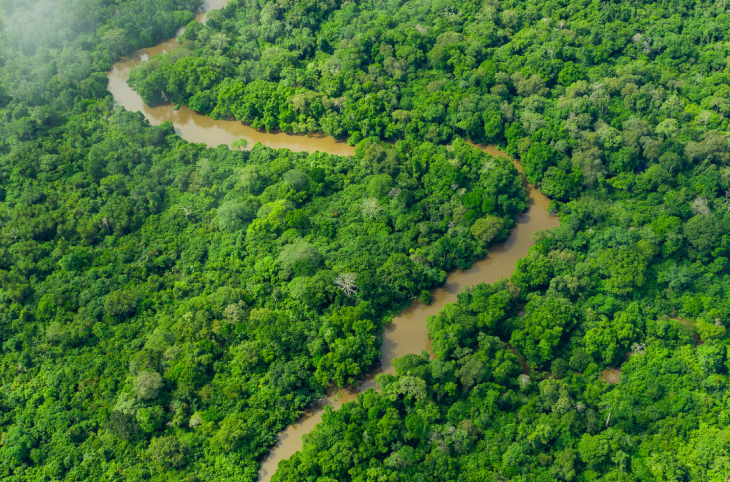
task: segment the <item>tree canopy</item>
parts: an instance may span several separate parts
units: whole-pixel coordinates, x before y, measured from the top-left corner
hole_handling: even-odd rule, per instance
[[[252,481],[278,433],[333,386],[355,385],[379,361],[384,325],[415,298],[431,302],[429,290],[445,281],[447,271],[467,268],[507,235],[529,200],[513,163],[485,154],[468,143],[495,143],[521,161],[524,177],[552,199],[549,210],[560,218],[560,227],[540,233],[509,279],[462,289],[457,300],[426,321],[434,351],[395,359],[396,372],[337,411],[327,411],[298,454],[280,464],[275,481],[716,481],[730,478],[730,448],[727,443],[730,297],[730,187],[728,7],[724,1],[427,1],[294,2],[233,0],[203,25],[193,19],[201,0],[0,0],[0,476],[5,480]],[[333,135],[357,147],[354,157],[299,153],[236,142],[232,149],[188,143],[176,135],[172,123],[152,127],[142,116],[114,105],[104,74],[120,57],[174,35],[184,25],[180,48],[138,64],[128,82],[149,105],[169,101],[219,119],[236,119],[260,129]]]
[[[277,432],[296,420],[308,404],[322,398],[328,385],[354,385],[379,359],[383,324],[424,291],[444,282],[447,270],[465,268],[485,255],[488,244],[474,238],[471,228],[477,220],[489,215],[508,227],[526,206],[526,195],[515,166],[507,159],[491,157],[461,141],[449,149],[428,143],[383,145],[377,140],[363,140],[354,157],[299,153],[256,146],[250,151],[208,148],[180,140],[169,123],[151,128],[141,115],[124,111],[107,99],[86,104],[59,126],[44,134],[42,143],[28,141],[2,157],[4,198],[0,205],[0,267],[3,340],[0,373],[6,382],[0,392],[4,433],[0,471],[30,479],[52,472],[54,478],[98,480],[111,469],[154,480],[186,474],[208,480],[255,479],[260,458],[275,441]],[[374,152],[393,159],[387,188],[372,198]],[[490,201],[473,206],[465,200],[474,192]],[[507,228],[490,242],[505,238]]]

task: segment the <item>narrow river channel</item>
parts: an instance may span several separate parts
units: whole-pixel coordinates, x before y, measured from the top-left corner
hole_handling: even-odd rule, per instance
[[[476,263],[469,270],[451,272],[444,285],[432,290],[433,300],[428,306],[416,301],[393,320],[385,330],[380,363],[356,389],[343,389],[328,396],[320,406],[310,409],[294,424],[281,433],[277,444],[261,465],[260,482],[269,482],[280,461],[302,449],[302,436],[307,433],[320,421],[325,405],[337,408],[343,403],[355,399],[358,393],[375,386],[374,377],[382,373],[393,373],[392,360],[407,354],[431,350],[430,340],[427,335],[426,320],[428,316],[437,314],[444,306],[457,300],[457,294],[463,287],[483,283],[491,283],[512,274],[516,261],[525,256],[532,245],[531,236],[535,231],[553,228],[559,225],[558,219],[547,215],[549,200],[532,186],[525,184],[531,200],[530,209],[518,217],[510,235],[506,241],[492,247],[487,257]],[[293,151],[319,151],[340,155],[354,155],[354,148],[327,136],[298,136],[281,133],[265,133],[246,126],[237,121],[217,121],[196,113],[185,107],[175,110],[173,105],[150,107],[144,104],[140,98],[127,84],[130,71],[133,67],[153,56],[167,52],[179,46],[176,38],[136,52],[132,56],[115,64],[109,74],[109,89],[117,103],[132,111],[141,111],[154,126],[169,120],[173,123],[176,133],[189,142],[204,143],[213,148],[221,144],[230,145],[234,140],[245,138],[251,146],[257,142],[273,148],[287,148]],[[204,5],[204,11],[196,17],[204,23],[207,11],[223,7],[229,0],[207,0]],[[476,146],[492,155],[508,157],[493,146]]]
[[[149,48],[139,50],[130,56],[115,64],[107,75],[109,79],[108,89],[112,94],[117,104],[124,106],[128,111],[141,111],[153,126],[169,121],[174,124],[176,133],[189,142],[204,143],[211,147],[225,144],[230,146],[233,141],[240,139],[246,139],[251,147],[257,142],[272,148],[287,148],[293,151],[313,152],[318,151],[339,155],[354,155],[354,148],[329,136],[319,135],[300,136],[283,133],[266,133],[244,125],[238,121],[216,120],[196,113],[184,106],[176,110],[171,104],[152,107],[145,105],[140,97],[127,83],[132,68],[154,56],[168,52],[180,46],[177,39],[171,39]],[[207,0],[203,6],[203,11],[196,16],[197,20],[204,24],[208,11],[224,7],[229,0]],[[178,36],[185,30],[181,29]]]
[[[425,350],[430,352],[431,344],[427,334],[426,321],[428,316],[435,315],[446,305],[457,301],[457,295],[462,288],[481,283],[491,283],[511,275],[517,260],[525,256],[532,245],[531,236],[535,231],[549,229],[559,225],[559,220],[547,214],[549,200],[535,188],[525,183],[531,201],[529,210],[518,217],[509,237],[505,242],[492,246],[487,257],[473,264],[471,269],[449,273],[446,284],[431,291],[434,300],[427,306],[417,300],[399,315],[393,318],[392,322],[385,330],[380,364],[371,371],[357,389],[343,389],[329,395],[320,406],[307,410],[297,423],[291,425],[279,435],[279,441],[262,464],[259,482],[269,482],[280,461],[290,457],[302,448],[302,436],[312,430],[321,419],[325,406],[331,406],[336,409],[343,403],[356,399],[358,393],[370,388],[376,388],[374,377],[382,373],[394,374],[393,359],[412,353],[418,354]],[[491,155],[508,157],[492,146],[477,146]]]

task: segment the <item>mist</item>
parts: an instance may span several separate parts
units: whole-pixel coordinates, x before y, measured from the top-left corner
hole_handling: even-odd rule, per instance
[[[6,146],[33,139],[35,134],[61,124],[81,92],[101,97],[106,97],[106,79],[101,73],[110,69],[112,64],[122,56],[136,49],[153,45],[163,39],[173,36],[177,29],[191,21],[202,0],[131,0],[119,2],[108,0],[35,0],[20,2],[4,0],[0,4],[0,107],[4,112],[4,119],[0,126],[0,146]]]

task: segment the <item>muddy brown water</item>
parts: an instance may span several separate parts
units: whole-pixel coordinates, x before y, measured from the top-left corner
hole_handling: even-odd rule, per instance
[[[516,218],[516,224],[507,240],[490,248],[488,256],[467,270],[451,272],[444,285],[431,291],[434,300],[427,306],[416,300],[385,328],[381,360],[378,366],[369,373],[359,387],[344,389],[332,393],[318,406],[307,410],[300,419],[281,433],[277,444],[261,465],[260,482],[268,482],[282,459],[288,458],[302,448],[302,436],[310,431],[320,421],[326,405],[337,409],[342,403],[356,399],[357,394],[369,388],[376,388],[374,378],[381,373],[393,374],[392,360],[407,354],[431,350],[431,342],[427,335],[426,320],[428,316],[437,314],[446,305],[457,301],[457,295],[462,288],[481,283],[491,283],[511,275],[517,260],[525,256],[532,245],[531,236],[535,231],[553,228],[559,225],[559,220],[547,214],[548,199],[538,191],[525,183],[531,202],[529,210]],[[162,54],[180,46],[175,38],[150,48],[139,50],[130,57],[115,64],[108,74],[110,90],[117,104],[131,111],[140,111],[154,126],[169,120],[173,123],[176,133],[189,142],[204,143],[212,148],[222,144],[230,145],[233,141],[243,138],[252,146],[257,142],[273,148],[287,148],[293,151],[319,151],[340,155],[354,155],[354,148],[327,136],[301,136],[258,131],[239,122],[214,120],[182,107],[177,110],[171,105],[151,107],[144,104],[139,96],[126,84],[133,67],[155,55]],[[198,21],[204,22],[208,10],[224,7],[228,0],[207,0],[204,5],[204,11],[197,16]],[[476,145],[480,149],[494,156],[509,157],[494,146]],[[519,163],[514,163],[520,171]]]
[[[117,104],[123,106],[130,111],[140,111],[153,126],[168,121],[173,123],[177,134],[189,142],[204,143],[209,147],[216,147],[222,144],[230,146],[233,141],[240,139],[247,139],[250,149],[257,142],[272,148],[285,148],[295,151],[313,152],[318,151],[341,155],[354,155],[354,147],[328,136],[320,135],[292,135],[284,133],[267,133],[242,124],[241,121],[215,120],[195,112],[184,106],[176,110],[174,106],[170,104],[152,107],[145,105],[141,98],[127,83],[132,68],[154,56],[168,52],[180,46],[177,39],[171,39],[149,48],[138,50],[128,58],[114,64],[111,71],[107,73],[109,80],[108,89],[112,94]],[[229,0],[207,0],[203,6],[203,12],[195,16],[201,23],[205,22],[208,10],[223,8]],[[185,30],[180,29],[178,36]]]
[[[532,245],[531,236],[535,231],[549,229],[559,225],[558,219],[547,214],[549,200],[532,186],[526,185],[531,201],[529,210],[517,218],[516,223],[507,240],[490,248],[488,256],[467,270],[450,273],[445,284],[431,291],[434,300],[427,306],[417,300],[393,320],[385,330],[380,363],[356,389],[342,389],[329,395],[321,406],[306,411],[299,421],[291,425],[279,435],[279,441],[261,465],[260,482],[268,482],[278,466],[279,461],[287,459],[302,448],[302,436],[312,430],[321,419],[325,405],[338,409],[342,403],[357,399],[357,394],[369,388],[376,388],[374,377],[382,373],[394,374],[393,359],[412,353],[419,354],[425,350],[430,352],[431,344],[427,333],[426,320],[428,316],[437,314],[446,305],[457,301],[457,295],[462,288],[482,283],[491,283],[511,275],[517,260],[525,256]],[[477,146],[492,155],[509,157],[492,146]]]
[[[601,371],[601,376],[600,378],[607,382],[610,386],[618,383],[620,383],[621,368],[609,368]]]

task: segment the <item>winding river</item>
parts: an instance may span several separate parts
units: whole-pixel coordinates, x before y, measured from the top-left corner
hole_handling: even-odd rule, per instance
[[[486,258],[474,264],[469,270],[451,272],[444,285],[432,290],[433,300],[428,306],[417,300],[393,320],[385,330],[380,363],[356,389],[343,389],[327,397],[322,404],[307,411],[298,422],[290,426],[279,435],[279,441],[262,464],[259,481],[266,482],[270,480],[280,461],[289,457],[302,448],[302,435],[306,434],[320,421],[325,405],[337,408],[343,403],[355,399],[358,393],[375,386],[374,377],[382,373],[393,373],[392,360],[410,353],[420,353],[424,350],[430,351],[430,341],[427,335],[426,318],[439,312],[445,305],[456,301],[459,290],[466,286],[482,283],[490,283],[511,275],[516,261],[525,256],[532,245],[531,234],[539,230],[549,229],[558,226],[558,219],[547,214],[548,199],[533,187],[525,183],[531,202],[529,210],[518,217],[509,237],[505,242],[493,246]],[[187,141],[206,144],[212,148],[222,144],[230,145],[235,140],[245,138],[251,146],[258,142],[273,148],[287,148],[293,151],[319,151],[340,155],[354,155],[354,147],[326,136],[299,136],[282,133],[265,133],[246,126],[237,121],[224,121],[214,120],[182,107],[176,111],[172,105],[153,107],[146,106],[140,98],[127,84],[130,71],[136,65],[152,56],[167,52],[179,46],[175,38],[156,46],[138,51],[130,57],[115,64],[109,74],[109,90],[118,104],[131,111],[141,111],[154,126],[166,121],[172,122],[176,132]],[[209,0],[204,3],[202,12],[196,18],[204,23],[207,11],[223,7],[228,0]],[[493,146],[476,146],[491,155],[508,157]]]
[[[484,283],[491,283],[511,275],[517,260],[525,256],[532,245],[531,236],[535,231],[549,229],[559,225],[559,220],[547,214],[549,200],[542,193],[525,183],[531,201],[529,210],[518,217],[508,239],[491,247],[487,257],[473,264],[469,270],[451,272],[444,285],[432,290],[433,300],[428,306],[416,300],[405,310],[393,319],[390,325],[385,328],[380,364],[370,372],[357,389],[342,389],[332,394],[318,407],[306,411],[299,421],[291,425],[279,435],[279,441],[262,464],[259,482],[268,482],[275,471],[280,460],[287,459],[302,448],[302,436],[310,431],[321,419],[325,405],[337,409],[342,403],[356,399],[358,393],[370,388],[376,388],[374,377],[381,373],[394,374],[393,359],[412,353],[418,354],[425,350],[430,352],[431,344],[427,334],[426,321],[428,316],[437,314],[446,304],[457,302],[457,295],[463,287]],[[508,156],[492,146],[476,146],[495,156]]]
[[[230,145],[233,141],[244,138],[252,146],[257,142],[272,148],[287,148],[293,151],[304,151],[311,152],[320,151],[338,155],[354,155],[354,148],[329,136],[319,135],[300,136],[283,133],[268,133],[256,130],[237,121],[216,120],[196,113],[184,106],[177,110],[171,104],[153,107],[145,105],[140,97],[127,83],[132,68],[153,56],[168,52],[180,46],[176,38],[161,43],[153,47],[139,50],[129,57],[113,65],[112,70],[107,73],[109,80],[108,89],[112,94],[117,104],[123,106],[130,111],[141,111],[153,126],[168,121],[173,123],[177,134],[189,142],[204,143],[213,148],[223,144]],[[227,4],[229,0],[205,0],[202,12],[195,17],[199,22],[204,23],[208,11],[221,8]],[[185,30],[180,29],[178,36]]]

